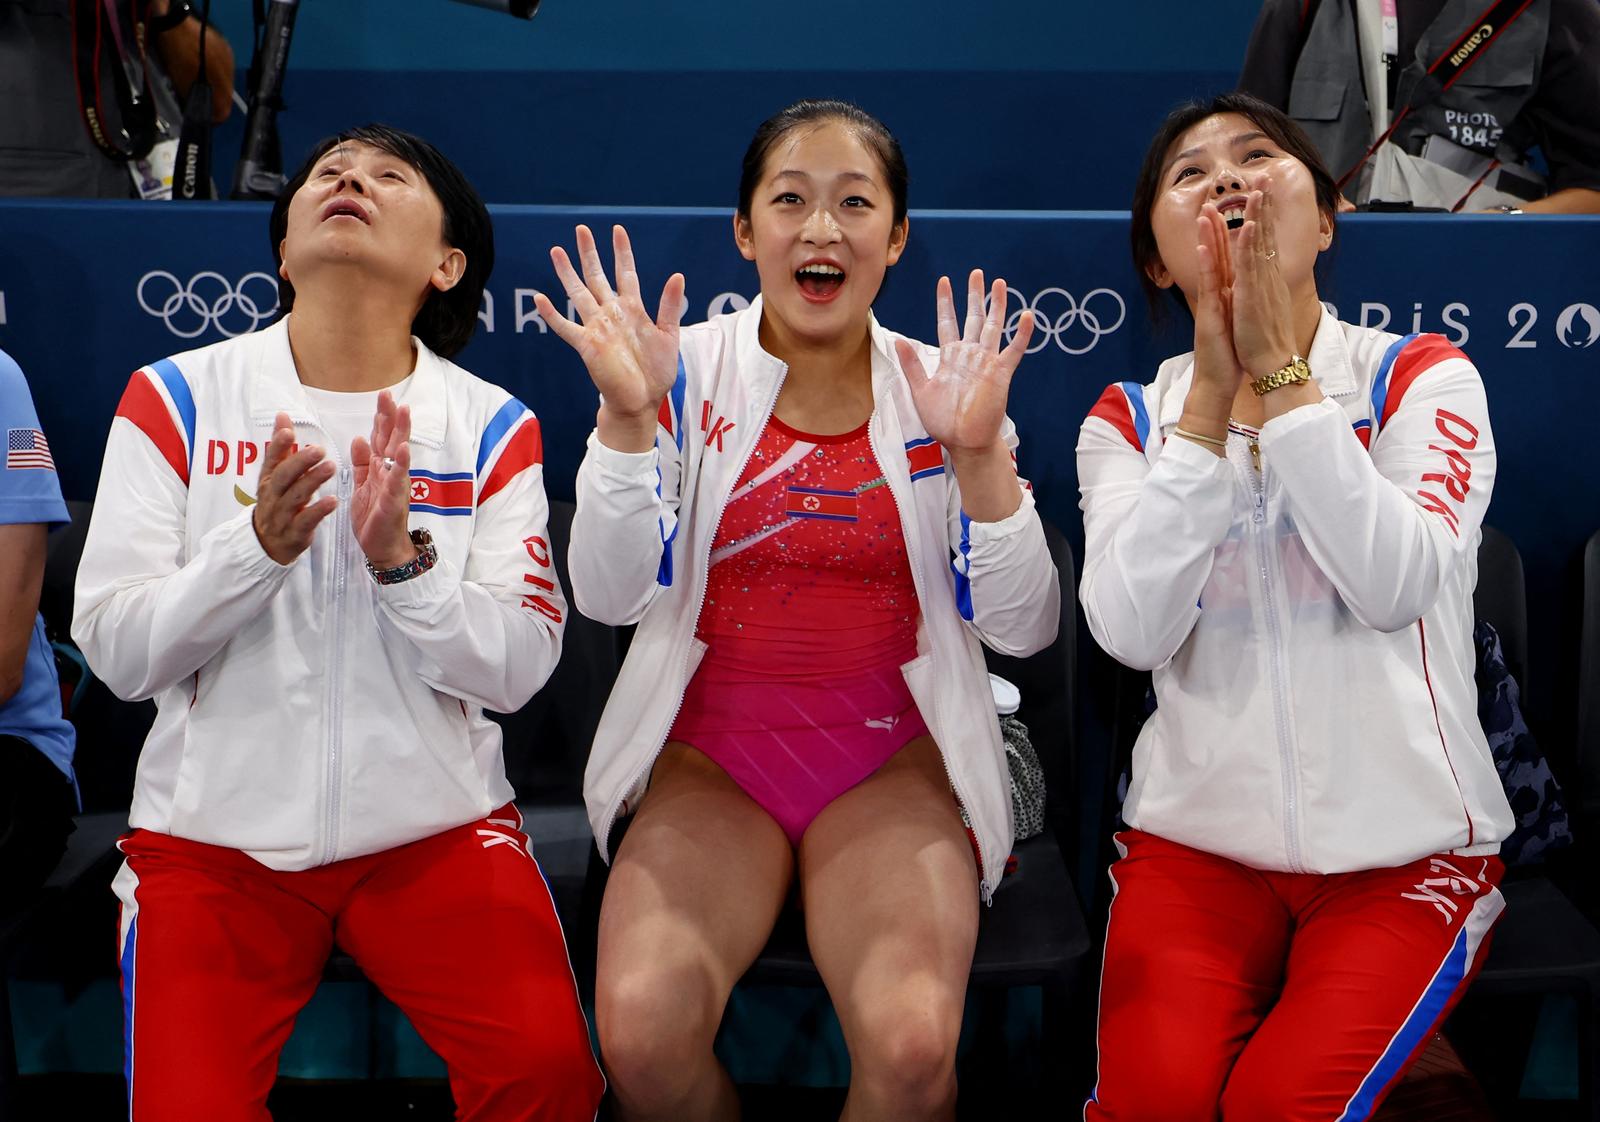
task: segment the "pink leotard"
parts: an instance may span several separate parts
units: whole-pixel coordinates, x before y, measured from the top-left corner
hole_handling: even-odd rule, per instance
[[[918,605],[897,509],[869,444],[866,425],[840,436],[819,436],[798,432],[772,417],[724,510],[713,545],[706,597],[696,632],[709,647],[688,688],[669,738],[691,744],[716,762],[798,843],[810,821],[834,798],[871,775],[906,743],[928,732],[899,668],[916,656]]]

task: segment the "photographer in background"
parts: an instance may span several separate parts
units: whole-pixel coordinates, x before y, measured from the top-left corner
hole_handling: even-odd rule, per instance
[[[114,26],[101,0],[0,0],[0,105],[0,196],[163,197],[160,180],[169,178],[184,99],[200,72],[202,25],[188,0],[125,0],[114,5],[118,16]],[[234,70],[233,49],[214,28],[205,28],[205,77],[212,89],[212,123],[224,121],[230,112]],[[118,87],[143,86],[142,103],[153,110],[153,147],[141,153],[139,144],[128,145],[141,126],[128,118]],[[109,128],[105,148],[95,137],[81,105],[95,106]],[[85,69],[93,73],[99,89],[83,88]],[[138,24],[143,25],[144,57],[139,48]]]
[[[1249,44],[1238,87],[1289,113],[1309,134],[1337,179],[1346,204],[1399,204],[1398,208],[1549,213],[1600,213],[1600,3],[1595,0],[1503,0],[1265,0]],[[1542,152],[1545,173],[1530,166],[1530,149]]]

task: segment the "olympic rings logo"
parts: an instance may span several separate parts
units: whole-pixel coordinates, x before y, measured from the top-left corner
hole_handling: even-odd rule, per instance
[[[1008,288],[1006,295],[1005,339],[1008,343],[1015,337],[1023,311],[1032,310],[1034,320],[1033,334],[1026,351],[1030,354],[1043,350],[1052,343],[1068,355],[1083,355],[1092,350],[1102,337],[1116,331],[1125,321],[1126,307],[1122,297],[1113,289],[1102,287],[1091,290],[1080,301],[1061,287],[1049,287],[1039,291],[1030,302],[1021,292]],[[1014,297],[1019,306],[1012,310]]]
[[[278,289],[276,279],[263,271],[245,274],[235,286],[221,274],[213,271],[199,272],[184,286],[172,272],[153,270],[145,274],[138,283],[136,294],[139,305],[148,314],[164,321],[169,331],[180,338],[197,338],[211,328],[230,338],[254,331],[278,312]]]

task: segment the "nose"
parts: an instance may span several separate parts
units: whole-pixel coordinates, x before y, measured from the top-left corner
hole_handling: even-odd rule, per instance
[[[1214,189],[1215,194],[1220,197],[1231,192],[1239,192],[1244,190],[1243,177],[1237,170],[1227,165],[1220,165],[1215,174]]]
[[[359,195],[364,195],[368,189],[361,174],[353,167],[342,172],[336,185],[336,192],[342,191],[347,188]]]
[[[802,229],[802,237],[806,242],[816,245],[829,244],[841,240],[842,232],[828,207],[818,205],[813,209],[807,217]]]

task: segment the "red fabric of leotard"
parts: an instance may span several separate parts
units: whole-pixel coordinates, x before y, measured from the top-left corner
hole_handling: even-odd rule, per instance
[[[890,664],[897,666],[915,657],[918,606],[897,509],[869,444],[866,424],[851,433],[822,437],[801,433],[771,418],[724,511],[713,546],[708,587],[696,634],[711,646],[706,660],[741,677],[784,680],[842,678]]]

